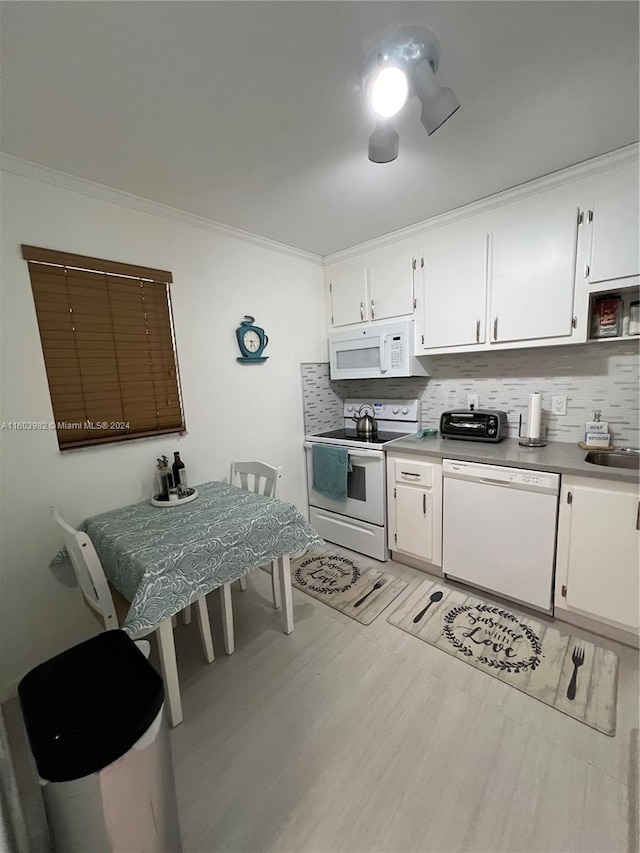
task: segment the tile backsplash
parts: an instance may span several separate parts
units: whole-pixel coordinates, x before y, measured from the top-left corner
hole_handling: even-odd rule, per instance
[[[342,404],[347,395],[343,386],[347,384],[343,382],[331,382],[329,375],[329,363],[301,363],[302,381],[304,429],[306,434],[341,427],[343,418]]]
[[[305,432],[312,432],[339,427],[342,423],[342,401],[349,397],[394,398],[417,398],[421,400],[421,427],[438,426],[440,415],[445,409],[466,408],[468,393],[478,394],[480,408],[507,411],[511,437],[517,437],[519,414],[526,421],[530,392],[540,391],[543,396],[543,430],[547,427],[550,441],[577,442],[583,438],[585,422],[598,410],[608,423],[614,445],[640,446],[639,358],[637,341],[601,342],[582,345],[432,356],[432,377],[389,380],[361,380],[332,382],[329,378],[329,365],[324,363],[302,364],[302,380]],[[567,414],[563,416],[551,414],[551,395],[567,395]]]

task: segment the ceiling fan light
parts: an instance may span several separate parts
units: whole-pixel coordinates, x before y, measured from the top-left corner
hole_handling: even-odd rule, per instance
[[[390,118],[394,116],[402,109],[408,97],[409,89],[406,73],[396,66],[384,66],[373,77],[370,87],[370,98],[373,109],[377,115],[383,118]]]
[[[371,135],[369,139],[368,157],[370,161],[377,163],[386,163],[391,162],[397,158],[399,142],[399,135],[395,129],[388,123],[380,123]]]

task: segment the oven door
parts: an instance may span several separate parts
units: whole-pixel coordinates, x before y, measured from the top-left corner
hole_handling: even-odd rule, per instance
[[[353,469],[348,475],[346,501],[337,501],[327,497],[313,489],[313,479],[311,443],[305,442],[307,462],[308,495],[309,505],[382,526],[385,522],[385,476],[384,453],[380,451],[348,448],[350,461]]]

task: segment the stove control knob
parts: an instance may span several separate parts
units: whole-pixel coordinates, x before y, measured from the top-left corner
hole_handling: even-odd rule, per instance
[[[392,410],[394,414],[398,414],[399,410],[399,409],[396,405]]]
[[[407,414],[408,412],[408,407],[404,406],[402,408],[402,414]]]
[[[347,407],[347,411],[349,412],[353,411],[353,407],[354,408],[352,405],[348,405]]]

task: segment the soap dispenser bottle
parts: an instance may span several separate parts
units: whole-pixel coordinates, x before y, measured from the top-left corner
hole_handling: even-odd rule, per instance
[[[162,457],[157,459],[157,485],[158,497],[164,500],[169,500],[170,493],[174,486],[173,477],[173,473],[169,466],[169,461],[167,457],[163,455]]]

